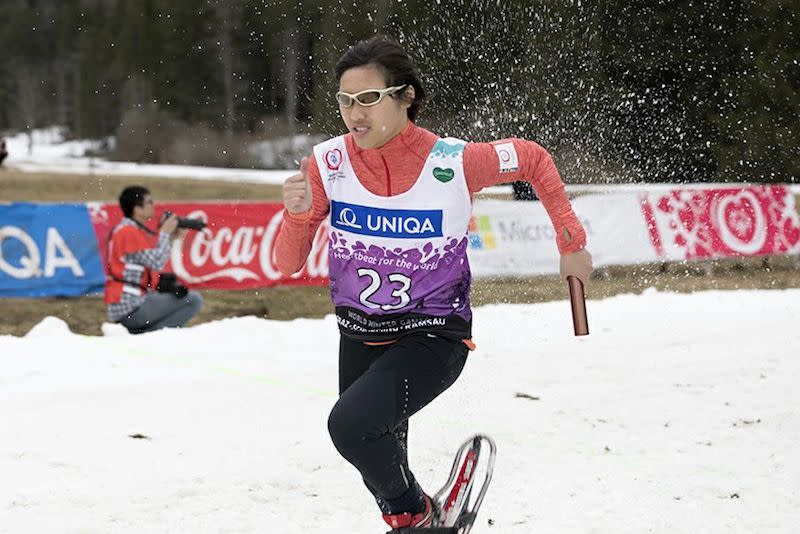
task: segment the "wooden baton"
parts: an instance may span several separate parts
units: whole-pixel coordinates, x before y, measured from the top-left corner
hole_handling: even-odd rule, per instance
[[[574,330],[575,336],[581,336],[589,334],[588,322],[583,284],[580,279],[573,275],[568,275],[567,280],[570,297]]]

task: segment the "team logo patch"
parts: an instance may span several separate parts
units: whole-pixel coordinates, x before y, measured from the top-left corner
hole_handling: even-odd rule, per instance
[[[337,148],[335,149],[329,150],[325,153],[324,158],[327,166],[330,171],[338,171],[343,161],[342,152]]]
[[[323,159],[327,168],[328,181],[332,182],[343,179],[345,175],[343,170],[339,170],[344,160],[342,151],[336,147],[325,152]]]
[[[437,167],[433,169],[433,174],[436,179],[443,183],[446,183],[452,180],[454,176],[454,170],[450,168],[443,168]]]
[[[443,236],[443,214],[441,210],[416,210],[386,209],[331,201],[331,225],[339,230],[369,236],[413,239],[439,237]]]

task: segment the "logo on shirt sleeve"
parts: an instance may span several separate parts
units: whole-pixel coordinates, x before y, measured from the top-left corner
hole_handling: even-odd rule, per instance
[[[512,142],[494,144],[493,146],[498,156],[499,162],[499,169],[500,173],[518,172],[518,157],[516,151]]]

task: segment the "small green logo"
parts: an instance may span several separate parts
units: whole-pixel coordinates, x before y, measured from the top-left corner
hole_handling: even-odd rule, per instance
[[[436,167],[433,171],[434,177],[443,183],[446,183],[453,179],[454,175],[454,170],[450,168],[443,169],[443,168]]]

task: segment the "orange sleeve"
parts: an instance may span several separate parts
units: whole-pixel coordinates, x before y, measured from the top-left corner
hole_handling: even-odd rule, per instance
[[[284,217],[276,239],[276,264],[278,268],[284,275],[289,276],[301,270],[305,263],[311,250],[314,237],[322,221],[327,217],[329,210],[329,203],[313,153],[309,159],[308,177],[310,181],[313,200],[312,206],[307,212],[300,214],[292,214],[284,209]]]
[[[512,138],[488,143],[468,143],[464,152],[464,168],[469,190],[475,193],[486,187],[516,181],[530,182],[549,216],[554,227],[558,249],[561,254],[576,252],[586,246],[586,232],[573,210],[560,175],[548,151],[533,141]],[[517,166],[515,170],[508,170],[501,172],[500,160],[494,146],[501,143],[512,143],[517,156]]]

